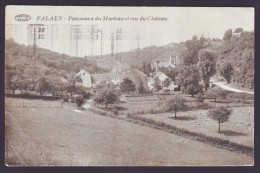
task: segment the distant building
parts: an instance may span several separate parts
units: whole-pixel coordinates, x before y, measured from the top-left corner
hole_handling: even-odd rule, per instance
[[[114,73],[125,73],[128,68],[129,70],[129,66],[121,63],[117,61],[116,61],[112,68],[111,72]]]
[[[241,35],[243,31],[239,32],[235,32],[237,33],[234,32],[232,35],[232,39],[235,38],[239,38]]]
[[[176,66],[176,64],[177,56],[172,56],[172,54],[165,54],[167,55],[160,56],[156,58],[151,62],[151,66],[152,68],[158,70],[156,69],[164,67],[167,68],[175,68]]]

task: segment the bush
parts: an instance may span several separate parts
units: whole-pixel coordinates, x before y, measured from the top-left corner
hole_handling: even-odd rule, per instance
[[[84,99],[83,96],[76,96],[75,100],[74,101],[77,105],[79,107],[84,103]]]

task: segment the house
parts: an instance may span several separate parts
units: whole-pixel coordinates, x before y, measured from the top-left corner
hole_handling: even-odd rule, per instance
[[[175,85],[174,81],[171,80],[168,76],[163,73],[159,71],[153,76],[153,77],[148,79],[148,86],[150,90],[154,90],[154,85],[156,78],[159,79],[160,83],[160,85],[161,85],[163,89],[167,89],[174,90],[179,87],[177,86],[179,85]],[[167,80],[169,80],[169,86],[166,87],[164,83]]]
[[[85,70],[83,69],[82,69],[73,77],[75,77],[79,76],[82,80],[82,82],[77,82],[76,85],[82,85],[89,88],[93,86],[92,85],[91,74]]]
[[[235,31],[232,35],[232,39],[237,38],[239,38],[241,36],[242,32],[241,30],[240,32],[236,32],[235,34]]]
[[[82,85],[89,88],[94,87],[97,85],[99,85],[111,83],[115,85],[119,85],[121,83],[123,75],[120,73],[111,72],[111,73],[93,74],[91,74],[85,70],[83,69],[81,69],[75,76],[75,77],[79,76],[81,78],[82,82],[77,82],[76,85]]]
[[[121,83],[122,79],[122,75],[118,73],[104,73],[102,74],[94,74],[90,75],[92,76],[92,85],[101,85],[102,83],[105,84],[111,83],[115,85],[119,85]]]
[[[158,68],[163,68],[161,67],[170,68],[175,68],[176,64],[176,61],[178,57],[176,56],[171,55],[173,54],[165,54],[163,55],[158,57],[153,60],[152,59],[151,65],[152,69],[154,69],[158,70]]]

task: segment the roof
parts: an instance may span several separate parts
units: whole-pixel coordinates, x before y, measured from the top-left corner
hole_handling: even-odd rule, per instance
[[[141,71],[137,69],[133,69],[134,71],[138,73],[138,74],[142,76],[147,77],[147,75]]]
[[[170,79],[168,76],[163,73],[159,71],[160,72],[158,72],[154,75],[153,80],[158,77],[159,79],[164,81],[167,77],[168,78]]]
[[[78,76],[82,73],[80,72],[84,72],[90,74],[90,73],[83,69],[82,69],[75,75],[74,76],[74,77]]]
[[[104,81],[111,81],[113,78],[118,77],[116,78],[121,78],[122,76],[120,74],[116,73],[104,73],[100,74],[91,74],[92,78],[94,81],[94,82],[101,81],[99,82]]]

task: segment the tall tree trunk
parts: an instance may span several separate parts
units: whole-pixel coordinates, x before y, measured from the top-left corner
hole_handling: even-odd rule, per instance
[[[205,86],[205,90],[207,90],[209,86],[209,83],[210,79],[206,79],[204,80]]]
[[[175,119],[176,117],[176,110],[175,112]]]
[[[220,131],[220,121],[219,123],[219,133]]]

